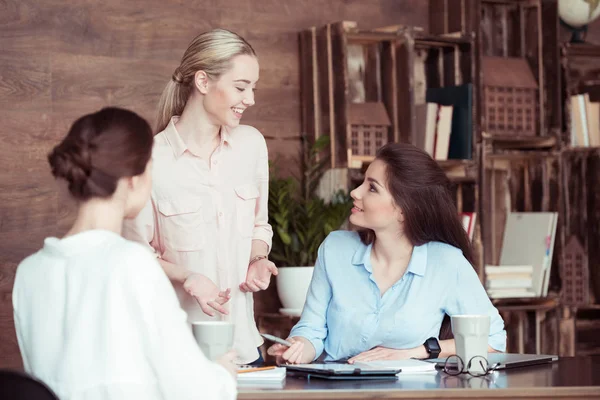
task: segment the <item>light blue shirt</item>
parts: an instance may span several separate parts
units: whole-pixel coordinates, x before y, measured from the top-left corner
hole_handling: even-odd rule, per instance
[[[506,334],[503,321],[497,310],[492,304],[475,271],[459,249],[441,242],[430,242],[420,246],[415,246],[406,273],[382,295],[374,279],[370,256],[373,245],[363,245],[357,232],[337,231],[331,233],[320,246],[314,272],[301,318],[291,331],[290,336],[301,336],[309,340],[316,349],[316,359],[325,351],[325,361],[346,359],[378,346],[400,349],[410,349],[421,345],[430,337],[438,337],[444,315],[475,314],[486,314],[491,316],[489,345],[499,351],[506,351]]]

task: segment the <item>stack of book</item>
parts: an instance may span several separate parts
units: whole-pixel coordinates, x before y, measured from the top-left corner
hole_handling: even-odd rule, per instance
[[[494,299],[505,298],[535,297],[536,293],[533,289],[533,266],[529,265],[517,266],[519,265],[499,266],[485,265],[486,287],[489,297]]]
[[[286,372],[286,367],[276,367],[272,366],[268,367],[259,367],[241,366],[238,368],[237,381],[237,386],[240,388],[283,388],[285,384]]]
[[[510,212],[507,216],[499,264],[503,268],[514,266],[532,266],[532,281],[533,291],[538,298],[547,296],[552,262],[558,216],[557,212]],[[524,295],[515,297],[526,297]]]
[[[465,85],[436,88],[427,88],[424,101],[415,104],[415,113],[413,122],[416,128],[416,145],[430,154],[436,160],[459,159],[472,159],[472,84],[463,84]]]

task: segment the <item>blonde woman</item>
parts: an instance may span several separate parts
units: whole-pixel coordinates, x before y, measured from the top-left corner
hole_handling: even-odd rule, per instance
[[[238,355],[238,363],[258,363],[263,361],[257,348],[263,343],[254,321],[252,293],[268,288],[271,276],[277,274],[277,268],[268,259],[272,236],[267,213],[268,185],[268,162],[266,142],[258,129],[239,124],[245,110],[254,105],[254,90],[259,77],[259,64],[254,50],[243,38],[227,30],[217,29],[198,35],[191,43],[163,92],[159,105],[158,122],[153,153],[153,188],[150,202],[136,219],[124,225],[124,235],[148,247],[158,258],[165,272],[174,284],[182,306],[187,312],[189,321],[220,319],[229,320],[235,324],[234,347]]]
[[[13,292],[14,317],[16,332],[25,370],[44,382],[62,399],[195,399],[200,391],[206,399],[236,399],[234,354],[230,352],[213,364],[202,354],[189,329],[172,287],[156,260],[140,245],[124,239],[120,234],[123,219],[135,217],[147,202],[151,191],[151,176],[152,130],[146,121],[132,112],[117,108],[107,108],[82,117],[75,122],[66,137],[48,156],[54,177],[67,182],[70,194],[79,204],[78,214],[73,225],[63,238],[45,238],[44,247],[18,265]]]

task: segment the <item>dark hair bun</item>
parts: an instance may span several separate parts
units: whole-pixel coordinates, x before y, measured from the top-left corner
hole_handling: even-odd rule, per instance
[[[77,198],[86,198],[86,192],[87,182],[91,172],[91,162],[88,150],[86,144],[70,145],[66,143],[62,143],[53,150],[48,157],[52,172],[55,177],[63,179],[68,182],[69,191]]]
[[[112,195],[117,187],[118,180],[123,177],[135,176],[144,172],[147,163],[151,156],[153,139],[151,129],[145,120],[133,112],[118,108],[104,108],[98,112],[81,117],[73,125],[64,140],[52,150],[48,157],[53,176],[67,181],[70,193],[79,200],[86,200],[92,197],[106,198]]]

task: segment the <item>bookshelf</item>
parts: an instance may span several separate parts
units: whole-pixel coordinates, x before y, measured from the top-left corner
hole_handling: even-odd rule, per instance
[[[507,0],[461,0],[453,2],[442,0],[430,0],[430,25],[432,33],[461,32],[477,32],[476,49],[478,56],[524,57],[533,71],[539,91],[539,125],[536,135],[518,131],[506,136],[485,132],[486,108],[484,104],[477,104],[481,120],[480,145],[482,149],[478,185],[482,197],[481,206],[482,242],[486,264],[497,259],[504,219],[507,211],[559,211],[559,221],[552,269],[551,290],[557,295],[574,292],[568,279],[561,279],[561,271],[574,250],[566,245],[571,244],[573,236],[581,245],[584,262],[570,264],[589,270],[575,271],[578,276],[589,276],[590,296],[559,298],[559,310],[558,314],[560,329],[558,352],[563,355],[600,353],[600,346],[581,342],[600,331],[599,314],[589,311],[598,311],[600,300],[600,248],[595,244],[600,243],[600,202],[597,189],[600,185],[600,149],[596,147],[572,147],[571,142],[571,113],[570,96],[587,92],[592,101],[600,101],[600,47],[587,44],[561,43],[559,39],[559,20],[556,0],[511,1]],[[552,338],[556,329],[549,324],[544,331]],[[479,75],[481,85],[486,71],[481,71]]]

